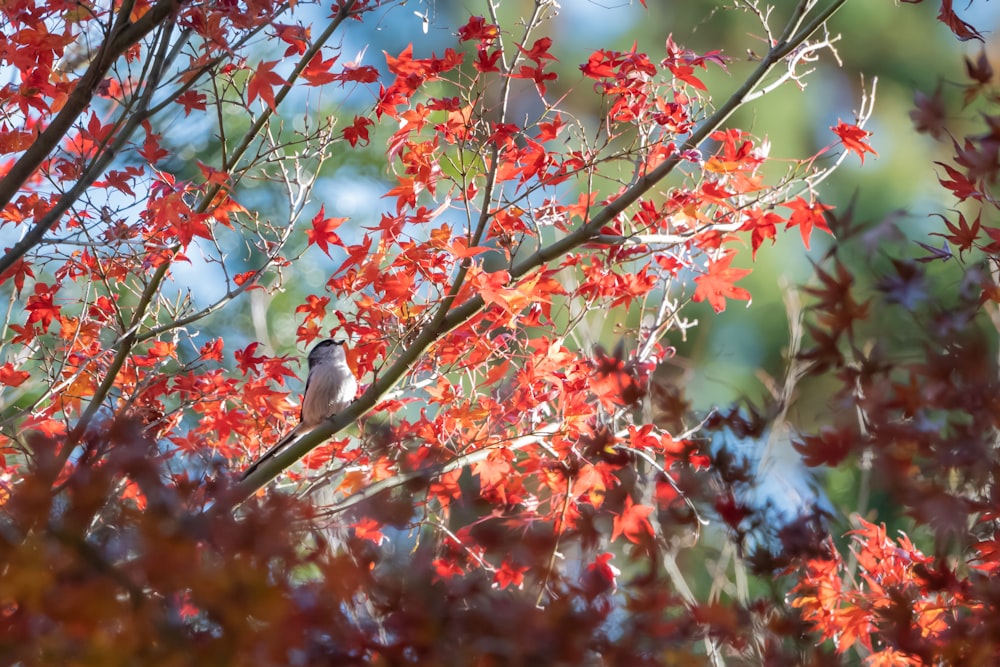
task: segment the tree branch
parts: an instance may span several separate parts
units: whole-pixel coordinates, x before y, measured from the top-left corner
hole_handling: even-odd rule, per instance
[[[178,10],[182,3],[178,0],[161,0],[133,24],[128,19],[129,7],[120,9],[117,19],[107,38],[99,48],[97,54],[56,117],[31,145],[0,182],[0,209],[6,206],[73,125],[89,104],[99,83],[118,57]],[[22,250],[11,259],[5,256],[0,266],[7,267],[24,254]]]

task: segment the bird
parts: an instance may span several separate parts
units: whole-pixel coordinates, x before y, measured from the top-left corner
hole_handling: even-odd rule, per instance
[[[347,407],[355,398],[358,388],[357,379],[347,363],[345,340],[326,339],[314,346],[307,356],[308,372],[300,410],[300,422],[246,469],[241,475],[244,480],[261,465],[274,457],[303,434],[311,430]]]

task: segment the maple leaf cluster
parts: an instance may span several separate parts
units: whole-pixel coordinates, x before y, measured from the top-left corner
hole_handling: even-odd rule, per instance
[[[739,88],[714,100],[707,73],[737,67],[721,51],[694,52],[667,36],[659,50],[597,48],[580,63],[566,64],[557,38],[543,33],[556,3],[537,2],[534,14],[506,27],[488,10],[468,18],[442,52],[411,44],[374,65],[343,61],[344,33],[393,15],[395,0],[336,0],[322,10],[266,0],[195,2],[160,1],[102,5],[14,2],[0,6],[0,65],[12,75],[0,92],[0,228],[17,236],[0,258],[0,285],[11,297],[3,334],[0,525],[0,650],[22,664],[50,661],[267,664],[382,663],[639,664],[668,654],[679,664],[712,655],[804,656],[818,638],[876,653],[898,629],[892,655],[929,656],[958,624],[935,608],[948,594],[978,614],[987,602],[963,588],[957,568],[866,522],[856,536],[865,588],[844,590],[844,561],[826,538],[820,511],[774,530],[781,554],[742,548],[769,525],[744,493],[754,482],[745,465],[711,443],[720,429],[762,438],[764,423],[737,411],[695,416],[681,384],[666,378],[672,338],[691,328],[687,304],[704,301],[716,314],[750,297],[742,248],[754,258],[782,231],[797,229],[804,245],[845,225],[812,187],[833,169],[815,159],[829,149],[877,158],[863,118],[831,127],[828,148],[784,161],[786,176],[774,179],[768,140],[727,124],[734,111],[773,89],[772,73],[830,45],[814,35],[835,10],[806,2]],[[968,271],[953,319],[939,324],[923,358],[902,362],[861,343],[873,308],[855,295],[854,271],[834,253],[809,289],[809,345],[798,359],[844,383],[838,397],[866,415],[865,431],[840,425],[795,440],[806,464],[834,466],[868,447],[886,471],[884,482],[940,542],[965,538],[982,572],[994,567],[990,472],[972,463],[991,454],[993,376],[979,362],[987,344],[958,330],[996,300],[988,270]],[[304,349],[329,336],[350,339],[348,363],[362,383],[352,405],[243,477],[237,471],[297,422],[291,378],[303,374],[282,334]],[[774,577],[772,597],[696,598],[677,563],[697,556],[702,527],[711,520],[729,555],[746,553],[755,575]],[[321,192],[331,164],[358,154],[378,162],[387,177],[380,211],[348,218]],[[961,200],[994,207],[996,137],[988,132],[957,142],[941,183]],[[929,301],[924,259],[899,259],[874,281],[875,299],[917,316]],[[944,239],[969,253],[995,253],[989,223],[959,214]],[[966,100],[990,97],[991,69],[985,57],[970,65]],[[917,123],[938,138],[949,137],[934,97],[922,105]],[[978,36],[944,1],[941,19],[961,36]],[[268,303],[283,304],[291,314],[271,340]],[[304,271],[308,252],[331,262],[320,272]],[[770,12],[747,13],[770,33]],[[975,543],[955,526],[974,525]],[[794,605],[773,602],[790,589]]]

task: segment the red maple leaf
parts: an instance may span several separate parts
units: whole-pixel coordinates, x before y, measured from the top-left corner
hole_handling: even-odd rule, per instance
[[[616,70],[614,64],[615,64],[614,53],[605,52],[604,50],[599,50],[592,53],[589,58],[587,63],[579,66],[584,75],[595,79],[610,78],[615,76]]]
[[[401,305],[412,299],[416,288],[416,277],[414,271],[404,270],[400,270],[391,273],[383,274],[377,285],[385,295],[381,303],[395,303]]]
[[[12,266],[0,275],[0,285],[13,277],[14,281],[16,295],[19,297],[24,285],[25,277],[35,277],[31,266],[23,258],[17,260]]]
[[[40,322],[44,330],[47,330],[54,318],[60,317],[60,307],[54,303],[54,296],[58,291],[59,285],[50,286],[43,283],[35,283],[34,294],[29,298],[25,308],[29,313],[27,324]]]
[[[929,95],[917,90],[914,95],[914,109],[910,111],[909,115],[914,124],[916,131],[922,133],[927,133],[936,140],[941,140],[946,134],[947,130],[944,103],[941,96],[941,89],[940,84],[933,94]]]
[[[597,348],[596,353],[597,366],[595,375],[589,379],[589,385],[591,390],[598,398],[605,408],[612,410],[617,406],[631,405],[641,399],[643,394],[632,375],[626,367],[625,361],[621,356],[621,349],[612,355],[605,353],[603,349]]]
[[[378,80],[379,74],[377,69],[371,66],[353,66],[347,65],[344,68],[339,76],[344,83],[348,82],[363,83],[372,83]]]
[[[791,209],[792,213],[787,222],[787,228],[799,226],[804,245],[808,249],[812,228],[816,227],[828,233],[832,234],[823,212],[834,208],[817,202],[810,202],[798,196],[793,201],[782,204],[783,207]]]
[[[491,52],[487,48],[480,47],[477,51],[477,56],[473,64],[477,71],[484,72],[500,72],[499,68],[497,64],[502,53],[501,49],[496,49]]]
[[[707,301],[717,313],[726,310],[725,298],[750,301],[751,295],[747,290],[735,286],[734,283],[749,274],[750,270],[733,268],[729,266],[735,255],[735,251],[729,251],[728,253],[709,265],[707,273],[695,278],[696,290],[693,297],[694,301]]]
[[[217,338],[206,343],[200,348],[199,353],[200,359],[207,360],[222,361],[222,351],[224,346],[224,342],[221,338]]]
[[[465,573],[459,564],[450,559],[444,558],[437,558],[432,563],[435,572],[434,581],[447,580]]]
[[[320,212],[311,220],[311,228],[306,230],[306,236],[310,245],[317,245],[328,256],[330,256],[328,245],[331,243],[335,245],[343,245],[338,235],[334,233],[337,228],[347,220],[347,218],[325,218],[325,207],[321,207]]]
[[[324,84],[332,82],[338,79],[338,75],[332,73],[330,70],[337,60],[338,56],[334,56],[327,60],[323,60],[321,53],[316,53],[302,72],[302,78],[306,80],[311,86],[320,86]]]
[[[995,538],[989,540],[981,541],[971,546],[979,554],[970,560],[979,562],[969,566],[984,572],[992,573],[1000,569],[1000,545]]]
[[[535,67],[531,67],[522,65],[518,73],[510,75],[514,78],[530,79],[535,83],[538,90],[541,95],[545,95],[547,91],[545,82],[551,80],[556,80],[559,76],[553,72],[545,72],[542,65],[540,64]]]
[[[354,530],[354,538],[368,540],[379,546],[385,540],[385,536],[381,531],[381,524],[371,518],[366,517],[352,526]]]
[[[155,358],[176,358],[176,344],[166,341],[155,341],[150,347],[148,351],[148,356]]]
[[[146,136],[142,148],[138,153],[152,165],[170,155],[169,151],[162,148],[160,144],[161,135],[156,133],[151,132],[150,128],[146,122],[143,126],[146,131]]]
[[[466,24],[458,29],[458,33],[459,41],[477,40],[483,42],[489,43],[496,39],[499,34],[499,26],[491,23],[486,23],[484,17],[472,16]]]
[[[311,294],[306,297],[306,303],[296,307],[295,312],[298,313],[302,312],[306,314],[305,323],[317,319],[322,319],[326,314],[326,309],[330,302],[330,297],[320,297]]]
[[[303,55],[308,47],[310,36],[310,29],[307,27],[275,23],[274,26],[278,38],[290,45],[286,50],[285,57],[296,54]]]
[[[258,96],[265,101],[272,111],[276,110],[276,106],[273,88],[285,84],[284,79],[272,70],[278,61],[262,61],[255,69],[247,86],[248,102],[253,102]]]
[[[501,590],[511,586],[521,589],[523,587],[524,573],[528,571],[528,567],[514,564],[505,559],[498,570],[495,572],[493,580],[493,587]]]
[[[953,195],[961,202],[970,197],[976,200],[982,200],[984,195],[972,180],[961,172],[947,164],[940,162],[934,162],[946,170],[949,178],[939,177],[939,183],[944,187],[952,191]]]
[[[405,75],[421,71],[422,68],[419,60],[415,61],[413,58],[413,46],[411,42],[400,53],[398,57],[393,57],[387,52],[383,51],[389,71],[397,75]]]
[[[362,140],[366,146],[369,142],[369,134],[368,127],[374,125],[373,121],[367,118],[360,116],[356,116],[352,124],[344,129],[343,135],[353,148]]]
[[[958,17],[952,7],[952,0],[942,0],[941,8],[937,19],[949,27],[959,40],[964,41],[972,39],[977,39],[983,41],[982,35],[970,24]]]
[[[971,250],[978,238],[980,232],[982,228],[980,219],[982,214],[980,213],[970,226],[963,213],[959,212],[958,222],[954,224],[940,214],[932,214],[941,218],[944,222],[950,234],[933,233],[930,235],[940,236],[959,248],[960,257],[964,251]]]
[[[864,153],[869,152],[878,157],[878,153],[871,148],[864,140],[872,134],[857,126],[844,123],[838,119],[838,125],[830,128],[839,137],[846,148],[855,152],[858,154],[863,165],[864,159]]]
[[[965,58],[966,70],[969,76],[979,87],[987,84],[992,80],[994,72],[984,49],[975,63],[968,57]]]
[[[252,376],[260,372],[258,367],[268,360],[266,356],[254,356],[255,351],[260,346],[259,342],[253,342],[243,349],[235,351],[234,356],[238,366],[244,376],[249,372]]]
[[[174,102],[181,105],[184,109],[184,113],[185,117],[189,116],[192,110],[202,111],[206,110],[206,95],[197,91],[188,89],[175,99]]]
[[[504,486],[509,477],[511,472],[510,457],[509,453],[502,450],[496,450],[485,459],[476,463],[473,467],[472,472],[480,477],[480,484],[485,489],[493,489]]]
[[[538,125],[540,131],[537,140],[541,142],[551,140],[557,138],[566,125],[563,121],[561,114],[558,112],[552,122],[540,122]]]
[[[753,259],[764,241],[770,239],[774,243],[776,232],[776,225],[783,222],[782,218],[772,211],[754,207],[743,211],[744,221],[740,231],[751,231],[751,243]]]
[[[527,57],[539,65],[541,65],[543,60],[551,60],[555,61],[559,60],[554,56],[547,52],[552,44],[552,38],[544,37],[535,41],[530,49],[525,49],[522,45],[517,45],[519,50]]]
[[[617,578],[621,571],[609,562],[615,557],[610,553],[602,553],[597,556],[594,562],[588,565],[584,579],[585,592],[588,597],[595,597],[600,594],[615,591],[617,587]]]
[[[699,90],[707,91],[706,85],[698,78],[694,74],[694,69],[692,66],[683,64],[670,64],[669,68],[674,77],[686,83]]]

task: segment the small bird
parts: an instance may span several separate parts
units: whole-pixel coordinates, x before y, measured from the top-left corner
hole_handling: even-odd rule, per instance
[[[308,354],[308,373],[302,400],[299,424],[262,455],[243,472],[241,479],[245,479],[264,462],[271,459],[306,432],[311,430],[349,405],[356,396],[358,385],[356,377],[347,363],[344,340],[326,339],[317,344]]]

